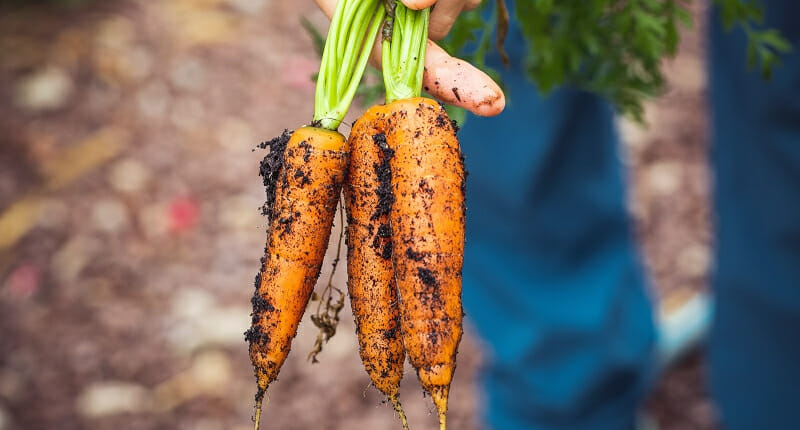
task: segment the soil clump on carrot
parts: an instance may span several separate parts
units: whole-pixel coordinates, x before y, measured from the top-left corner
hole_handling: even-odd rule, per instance
[[[379,133],[372,136],[374,142],[378,147],[382,153],[382,163],[373,165],[380,184],[375,191],[379,199],[378,204],[371,218],[373,220],[390,213],[392,205],[395,199],[391,183],[392,176],[390,166],[390,161],[395,152],[389,146],[386,139],[386,134]]]
[[[268,153],[262,160],[260,164],[259,174],[262,178],[266,191],[266,200],[261,209],[262,215],[269,215],[273,206],[276,192],[276,188],[280,173],[284,164],[284,154],[287,144],[291,138],[292,132],[285,129],[281,135],[258,145],[259,149],[269,149]],[[271,224],[271,216],[267,221]]]

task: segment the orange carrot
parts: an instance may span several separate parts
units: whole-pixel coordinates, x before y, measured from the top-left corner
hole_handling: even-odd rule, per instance
[[[262,400],[268,386],[276,377],[289,352],[291,343],[319,275],[348,162],[347,146],[344,137],[336,131],[349,108],[367,63],[371,47],[381,27],[386,12],[380,0],[341,0],[336,8],[323,51],[315,95],[312,127],[303,127],[270,142],[270,153],[261,165],[268,196],[265,208],[269,216],[268,238],[261,269],[256,278],[251,327],[245,334],[258,384],[256,400],[255,429],[259,427]],[[333,333],[334,329],[326,326],[326,333]],[[339,313],[335,307],[333,322]]]
[[[256,398],[258,407],[269,384],[274,381],[289,352],[291,344],[320,271],[348,162],[346,142],[343,136],[337,132],[313,127],[304,127],[272,141],[270,154],[261,165],[268,196],[266,208],[269,216],[269,232],[261,269],[255,280],[256,290],[252,300],[252,326],[245,334],[258,383]]]
[[[457,348],[462,335],[461,275],[463,264],[465,217],[464,195],[465,175],[463,160],[454,127],[442,106],[432,100],[420,97],[426,56],[429,9],[411,10],[398,1],[391,11],[391,34],[385,30],[382,45],[382,64],[387,103],[376,116],[382,118],[378,127],[393,154],[390,161],[391,183],[394,199],[390,213],[394,270],[400,298],[401,326],[405,349],[423,387],[430,394],[438,412],[441,430],[446,429],[446,414],[450,386],[455,369]]]
[[[424,389],[430,393],[439,414],[441,428],[445,427],[449,390],[456,364],[456,352],[462,333],[461,273],[463,264],[465,213],[464,185],[465,177],[463,162],[455,132],[443,108],[431,99],[413,98],[393,102],[387,106],[391,113],[387,118],[386,137],[389,146],[394,152],[391,162],[392,190],[395,198],[390,215],[392,230],[393,259],[401,304],[403,341],[410,360]]]
[[[383,215],[388,209],[392,267],[376,258],[369,274],[380,273],[375,279],[384,279],[389,276],[385,271],[393,269],[398,291],[402,338],[405,350],[424,389],[430,394],[439,413],[440,428],[445,428],[449,389],[455,367],[456,352],[462,333],[461,275],[464,244],[464,191],[465,171],[455,130],[443,108],[431,99],[417,97],[395,101],[386,105],[373,107],[357,122],[351,134],[352,153],[349,184],[363,184],[352,189],[347,205],[361,211],[368,200],[370,207],[379,206],[376,214]],[[358,248],[347,257],[358,268],[362,267],[363,254],[378,255],[388,249],[380,241],[386,233],[385,222],[379,218],[378,225],[372,224],[373,233],[357,224],[367,215],[362,213],[360,217],[351,217],[349,231],[363,235],[349,242],[349,249]],[[368,324],[385,323],[385,312],[370,312]],[[369,171],[388,161],[389,175],[378,177]],[[376,188],[387,194],[382,201],[372,190]],[[372,284],[368,287],[386,289],[386,283]],[[387,180],[390,184],[389,190],[382,188]],[[376,151],[380,148],[383,153],[383,160]],[[363,320],[353,308],[359,322]],[[370,248],[378,243],[378,249]]]
[[[392,265],[392,248],[389,215],[392,195],[389,180],[389,161],[391,154],[384,141],[376,142],[373,137],[377,136],[369,112],[356,122],[350,134],[351,161],[349,173],[345,186],[345,200],[348,217],[347,237],[348,251],[348,289],[354,314],[362,361],[373,384],[389,398],[400,416],[403,426],[407,428],[406,418],[398,399],[400,381],[402,377],[405,354],[400,332],[400,322],[397,292]]]

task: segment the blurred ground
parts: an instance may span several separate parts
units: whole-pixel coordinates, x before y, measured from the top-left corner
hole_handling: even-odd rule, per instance
[[[326,21],[309,0],[290,2],[266,0],[96,1],[89,7],[0,6],[0,415],[0,429],[249,429],[254,385],[242,333],[249,323],[249,299],[264,240],[264,219],[257,213],[264,194],[256,171],[263,153],[251,151],[258,142],[310,120],[314,92],[309,77],[318,66],[314,52],[297,19],[303,15],[324,28]],[[704,287],[709,266],[709,223],[702,43],[695,32],[688,35],[680,57],[667,65],[671,84],[666,96],[648,107],[649,130],[622,125],[633,186],[632,205],[650,272],[660,295],[675,298]],[[358,357],[352,319],[346,318],[315,366],[304,360],[317,333],[304,322],[279,380],[271,389],[263,420],[271,429],[307,429],[398,428],[391,410],[370,387]],[[700,375],[701,357],[669,374],[649,403],[664,429],[713,429],[713,416]],[[482,355],[478,341],[469,334],[462,344],[449,417],[452,429],[479,429],[480,401],[475,379]],[[413,428],[433,428],[436,421],[413,376],[406,379],[402,395]]]

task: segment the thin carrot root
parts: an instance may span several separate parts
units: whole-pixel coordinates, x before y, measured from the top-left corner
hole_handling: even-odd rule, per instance
[[[404,430],[409,430],[409,426],[408,423],[407,418],[400,402],[397,395],[394,395],[389,398],[392,404],[394,409],[399,416]]]
[[[430,392],[432,398],[438,414],[440,426],[440,430],[446,430],[446,415],[448,407],[449,386],[436,387],[432,392]]]
[[[263,396],[261,396],[256,399],[254,419],[254,430],[259,430],[260,426],[260,422],[262,410]]]
[[[339,315],[344,306],[345,296],[343,291],[333,285],[333,279],[337,269],[341,256],[342,241],[345,233],[344,220],[344,209],[340,202],[340,224],[341,228],[336,249],[336,255],[332,263],[332,268],[326,284],[321,294],[312,293],[311,301],[318,301],[315,313],[310,316],[312,323],[320,330],[315,341],[314,347],[307,357],[312,363],[318,363],[317,355],[321,353],[324,346],[335,334],[340,320]],[[338,299],[334,299],[334,293],[338,294]]]

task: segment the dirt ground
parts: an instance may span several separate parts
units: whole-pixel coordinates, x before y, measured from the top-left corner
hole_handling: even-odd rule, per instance
[[[252,282],[263,247],[265,221],[257,211],[264,197],[257,171],[262,152],[252,150],[258,142],[310,120],[314,88],[309,78],[319,64],[298,19],[302,15],[323,28],[328,23],[311,1],[237,0],[95,1],[91,7],[0,7],[0,430],[32,429],[250,429],[254,383],[242,335],[248,324]],[[665,96],[647,107],[648,130],[622,123],[626,164],[630,166],[631,206],[657,296],[671,300],[706,287],[710,259],[705,81],[701,25],[688,34],[679,58],[666,64],[671,83]],[[358,357],[352,318],[347,317],[314,366],[305,360],[317,332],[304,321],[279,381],[271,387],[264,415],[265,429],[399,428],[391,409],[371,387]],[[663,429],[714,429],[714,417],[702,379],[702,355],[666,375],[648,404]],[[458,371],[451,395],[450,428],[480,429],[480,394],[476,384],[482,356],[479,342],[469,330],[460,350]],[[412,428],[434,428],[436,417],[413,377],[407,377],[401,390]]]

